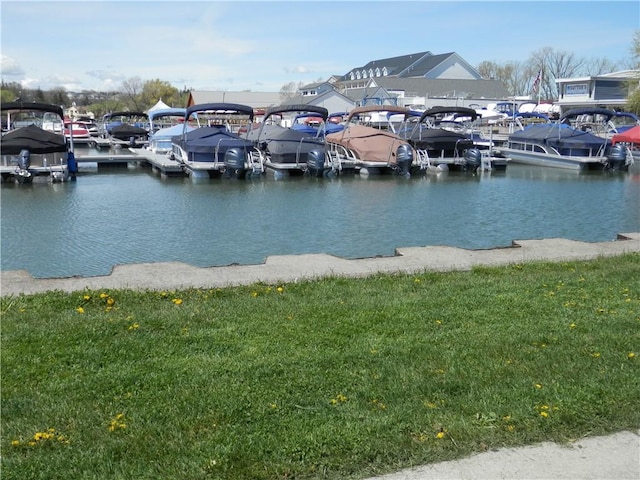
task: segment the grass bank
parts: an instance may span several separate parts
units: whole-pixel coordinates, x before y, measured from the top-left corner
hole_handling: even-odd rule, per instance
[[[591,261],[563,263],[531,263],[494,268],[478,267],[468,272],[380,275],[364,279],[335,278],[279,285],[256,285],[226,289],[142,292],[124,290],[42,294],[1,298],[2,479],[192,479],[363,478],[413,465],[457,458],[486,449],[528,444],[544,440],[564,441],[640,427],[640,254],[630,254]]]

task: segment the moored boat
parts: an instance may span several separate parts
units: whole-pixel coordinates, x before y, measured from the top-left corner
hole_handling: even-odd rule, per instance
[[[499,149],[515,163],[570,169],[581,171],[626,171],[632,162],[631,157],[627,155],[626,149],[621,145],[612,145],[610,138],[596,135],[582,122],[573,127],[572,120],[576,115],[585,115],[585,109],[578,109],[567,112],[556,122],[530,125],[519,131],[515,132],[509,136],[507,145]],[[597,109],[596,115],[604,116],[603,109]]]
[[[392,117],[404,116],[410,111],[406,108],[393,105],[369,105],[354,108],[349,114],[342,130],[338,132],[326,135],[327,148],[332,159],[341,166],[342,170],[355,170],[362,175],[375,174],[393,174],[405,176],[410,176],[416,152],[409,142],[397,135]]]
[[[251,174],[261,174],[264,170],[262,158],[253,141],[240,137],[237,132],[251,124],[254,114],[252,106],[230,103],[207,103],[190,106],[186,110],[181,134],[173,137],[171,157],[180,162],[190,178],[213,178],[223,176],[233,178],[245,178]],[[195,128],[190,128],[190,122],[196,122]]]
[[[326,152],[324,131],[328,114],[327,108],[299,104],[278,106],[267,109],[263,120],[260,124],[255,124],[246,132],[246,138],[252,140],[263,155],[266,169],[278,178],[292,175],[296,176],[306,174],[317,176],[328,174],[338,166],[332,165]],[[296,123],[292,122],[292,127],[285,126],[283,121],[286,114],[295,114],[297,119],[304,121]]]
[[[154,153],[169,153],[172,149],[172,138],[183,133],[186,110],[186,108],[170,108],[168,109],[157,110],[149,112],[150,132],[148,144],[146,148]],[[196,127],[186,125],[187,132],[192,130]]]
[[[462,107],[434,107],[422,112],[410,112],[406,115],[405,122],[399,132],[400,136],[408,141],[416,150],[416,157],[413,168],[416,173],[425,173],[451,171],[475,172],[481,168],[489,170],[505,170],[507,163],[507,158],[494,152],[492,142],[476,134],[471,126],[478,117],[477,113],[474,109]]]
[[[88,143],[91,139],[91,135],[89,130],[85,124],[81,122],[75,121],[64,121],[64,134],[67,139],[71,142],[76,143]]]
[[[121,112],[114,112],[103,115],[102,126],[101,136],[109,140],[112,145],[120,147],[125,146],[132,148],[141,148],[147,144],[149,133],[149,119],[147,114],[143,112],[132,112],[125,111]]]
[[[36,177],[44,178],[52,182],[60,182],[74,179],[77,172],[77,163],[68,141],[62,130],[57,132],[43,128],[43,123],[49,121],[52,116],[57,117],[54,123],[62,125],[63,119],[63,111],[61,107],[55,105],[40,103],[6,102],[1,105],[2,116],[8,128],[7,132],[2,135],[1,150],[2,161],[0,167],[0,171],[3,181],[13,180],[19,183],[32,183]]]

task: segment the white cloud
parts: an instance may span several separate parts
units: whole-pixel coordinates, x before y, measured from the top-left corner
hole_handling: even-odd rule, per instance
[[[2,55],[0,61],[0,70],[3,76],[19,77],[23,76],[25,72],[18,62],[18,61],[13,58],[6,55]]]

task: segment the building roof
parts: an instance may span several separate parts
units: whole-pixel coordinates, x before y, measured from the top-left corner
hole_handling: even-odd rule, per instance
[[[365,66],[353,68],[339,79],[345,81],[350,80],[352,75],[358,77],[358,72],[377,73],[369,76],[379,78],[384,76],[401,78],[414,77],[434,77],[438,75],[439,67],[448,64],[459,63],[463,68],[467,70],[469,75],[480,79],[480,75],[475,68],[470,65],[454,52],[446,53],[435,55],[428,51],[377,60],[370,61]]]
[[[266,108],[279,105],[283,100],[279,92],[257,92],[241,91],[237,92],[231,91],[202,91],[192,90],[190,93],[187,107],[198,104],[211,103],[233,103],[251,106],[254,108]]]
[[[404,91],[406,96],[443,97],[460,98],[458,97],[475,98],[488,98],[493,99],[509,97],[508,91],[502,82],[495,80],[487,80],[483,79],[477,80],[435,79],[429,79],[420,77],[414,78],[380,77],[373,79],[378,86],[383,87],[388,91],[399,90]]]
[[[422,52],[370,61],[364,66],[353,68],[342,77],[346,80],[352,71],[372,70],[386,68],[388,75],[398,75],[410,67],[417,64],[426,57],[434,55],[430,51]]]

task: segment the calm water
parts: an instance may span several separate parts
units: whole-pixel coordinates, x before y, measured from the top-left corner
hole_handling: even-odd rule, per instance
[[[180,178],[161,179],[148,169],[130,170],[125,169],[81,175],[74,183],[23,186],[1,185],[1,270],[25,269],[38,277],[107,275],[115,264],[179,261],[198,266],[261,263],[269,255],[325,252],[347,258],[393,254],[396,247],[444,245],[476,249],[511,245],[512,240],[560,237],[586,241],[612,241],[618,233],[640,231],[640,172],[621,174],[580,174],[563,170],[535,168],[511,164],[504,173],[484,172],[476,176],[452,173],[409,179],[386,177],[320,179],[298,178],[281,181],[266,178],[243,181],[217,180],[196,183]]]

